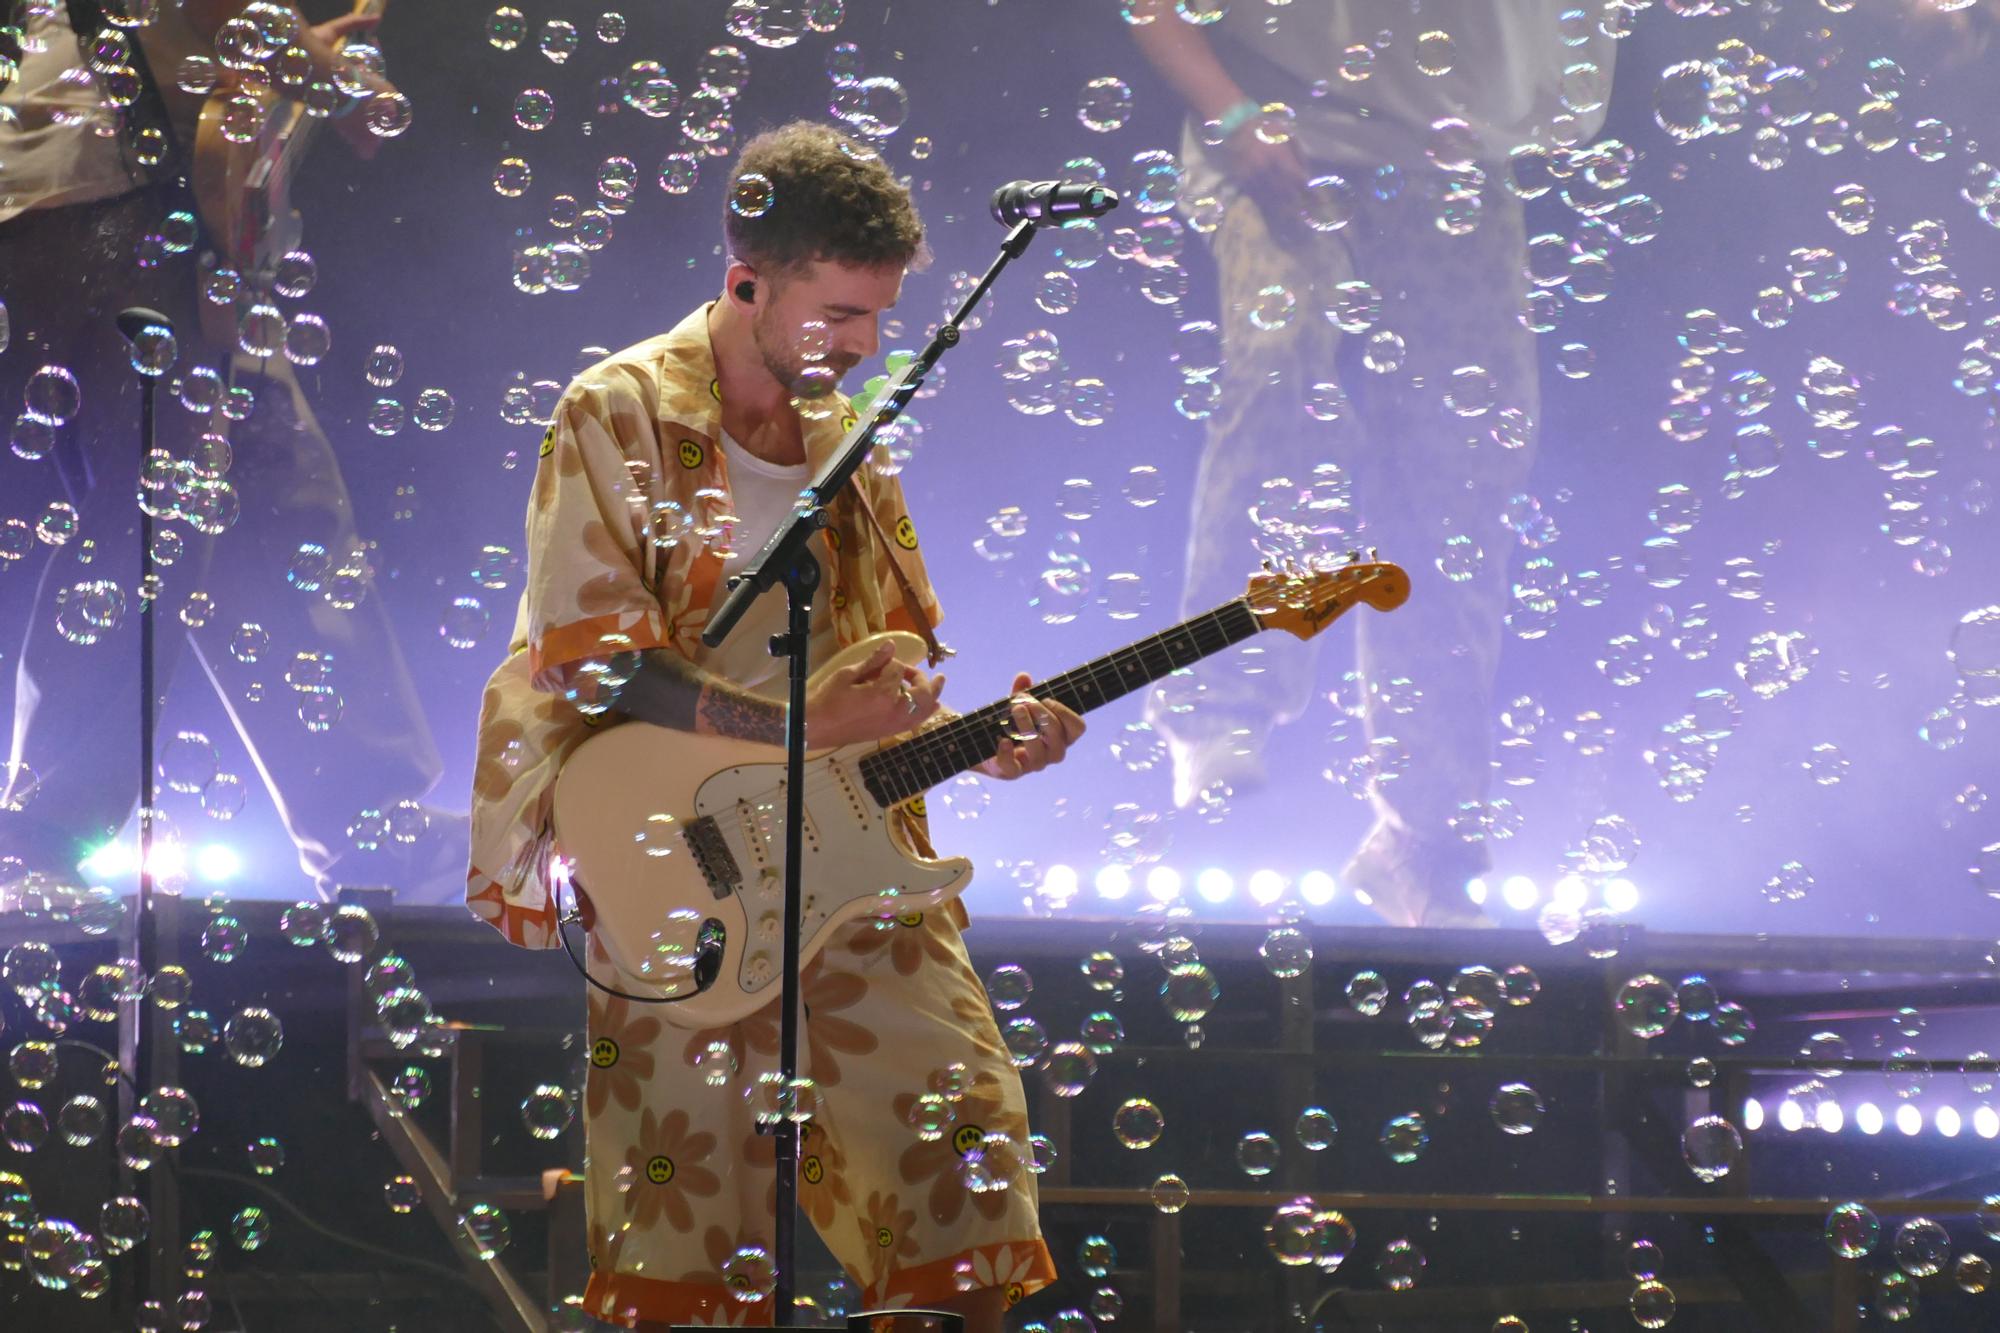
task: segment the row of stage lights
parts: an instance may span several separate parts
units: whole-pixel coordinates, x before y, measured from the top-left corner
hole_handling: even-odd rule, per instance
[[[1540,886],[1527,875],[1512,875],[1501,881],[1496,891],[1483,877],[1469,880],[1464,888],[1469,902],[1482,906],[1497,897],[1498,903],[1517,913],[1533,912],[1546,903],[1578,912],[1588,904],[1590,891],[1585,881],[1573,874],[1556,879],[1545,896]],[[1148,898],[1163,904],[1183,900],[1191,889],[1183,873],[1168,865],[1153,865],[1140,872],[1118,863],[1099,868],[1091,882],[1098,899],[1116,903],[1131,898]],[[1326,906],[1337,897],[1340,889],[1333,876],[1322,870],[1307,871],[1293,884],[1279,871],[1259,868],[1241,881],[1241,895],[1260,908],[1275,905],[1294,886],[1300,900],[1311,907]],[[1239,886],[1234,875],[1219,867],[1208,867],[1193,876],[1192,897],[1219,907],[1238,899]],[[1039,894],[1057,904],[1072,901],[1081,889],[1081,876],[1075,868],[1059,863],[1048,868],[1041,881]],[[1606,881],[1602,891],[1602,905],[1621,915],[1636,910],[1641,896],[1633,881],[1620,877]],[[1364,906],[1371,905],[1365,891],[1356,889],[1352,896]]]
[[[1810,1115],[1805,1107],[1789,1097],[1779,1103],[1773,1116],[1768,1114],[1762,1102],[1749,1097],[1743,1107],[1743,1129],[1753,1132],[1772,1127],[1795,1133],[1808,1129],[1837,1134],[1850,1126],[1865,1136],[1876,1136],[1891,1127],[1909,1138],[1921,1134],[1925,1127],[1925,1114],[1913,1104],[1900,1104],[1890,1116],[1872,1102],[1862,1102],[1854,1108],[1851,1123],[1846,1110],[1838,1102],[1822,1101]],[[1965,1118],[1953,1107],[1941,1106],[1932,1113],[1931,1126],[1940,1137],[1956,1138],[1967,1128]],[[1989,1106],[1980,1106],[1971,1113],[1970,1130],[1982,1139],[2000,1138],[2000,1112]]]
[[[242,871],[241,859],[233,849],[220,843],[204,844],[191,850],[176,841],[155,843],[149,857],[155,877],[176,879],[188,874],[211,883],[222,883],[233,879]],[[101,845],[77,864],[93,884],[106,884],[135,877],[140,863],[137,848],[131,841],[115,840]]]

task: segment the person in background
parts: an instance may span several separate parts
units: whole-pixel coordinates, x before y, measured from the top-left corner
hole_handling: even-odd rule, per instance
[[[1522,152],[1524,171],[1587,142],[1601,125],[1613,67],[1613,43],[1585,10],[1562,0],[1500,0],[1475,6],[1406,0],[1302,0],[1283,6],[1237,3],[1218,21],[1194,24],[1165,2],[1137,9],[1134,40],[1188,106],[1181,142],[1183,210],[1208,234],[1218,268],[1222,370],[1195,487],[1183,605],[1190,612],[1238,594],[1247,557],[1370,548],[1410,572],[1413,593],[1395,613],[1355,619],[1374,822],[1341,879],[1387,921],[1407,925],[1486,924],[1463,887],[1491,864],[1477,822],[1489,789],[1493,696],[1514,537],[1502,518],[1533,467],[1539,402],[1537,337],[1521,321],[1527,251],[1522,198],[1510,185],[1510,158]],[[1305,651],[1271,654],[1254,677],[1221,662],[1196,669],[1181,690],[1155,692],[1147,716],[1169,743],[1179,806],[1251,789],[1263,780],[1263,738],[1302,713],[1313,695],[1317,640]]]
[[[163,696],[184,648],[191,648],[240,734],[298,849],[301,866],[325,895],[343,880],[396,880],[401,901],[455,901],[463,878],[464,816],[435,814],[419,803],[443,769],[380,598],[329,441],[285,355],[256,355],[234,336],[235,311],[203,243],[192,194],[193,150],[203,93],[221,63],[215,39],[227,23],[256,23],[273,49],[333,82],[342,59],[335,47],[378,20],[353,14],[310,26],[288,5],[186,0],[142,8],[102,0],[0,0],[0,418],[12,455],[1,516],[43,559],[31,606],[8,617],[19,635],[10,761],[0,795],[0,883],[30,870],[68,881],[83,857],[117,833],[137,800],[139,503],[153,506],[158,580],[156,686]],[[177,462],[170,475],[148,474],[142,489],[134,354],[114,325],[119,310],[136,304],[165,313],[173,323],[174,345],[161,351],[156,444]],[[215,759],[193,743],[168,741],[156,750],[165,778],[204,784],[202,803],[226,817],[242,799],[241,784],[214,780]],[[335,121],[347,143],[370,156],[380,142],[352,107]],[[9,547],[16,605],[29,600],[30,551]],[[226,340],[203,334],[203,283],[222,303],[206,311]],[[65,498],[39,516],[22,504],[37,491]],[[376,841],[395,852],[357,867],[354,854]],[[396,93],[375,73],[359,76],[369,97]]]

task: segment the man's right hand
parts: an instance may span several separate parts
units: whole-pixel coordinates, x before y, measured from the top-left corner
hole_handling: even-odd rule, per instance
[[[834,748],[861,741],[878,739],[913,730],[936,712],[945,677],[896,662],[892,644],[884,641],[862,662],[843,666],[829,673],[809,687],[806,710],[808,743],[813,749]]]

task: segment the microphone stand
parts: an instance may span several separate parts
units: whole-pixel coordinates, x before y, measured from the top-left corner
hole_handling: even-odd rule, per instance
[[[753,601],[778,581],[785,585],[789,606],[786,634],[771,637],[771,654],[789,658],[786,734],[784,909],[780,1005],[780,1117],[775,1127],[758,1126],[776,1135],[776,1215],[774,1219],[775,1315],[777,1328],[786,1328],[794,1312],[797,1167],[800,1133],[796,1097],[804,807],[805,713],[811,599],[822,571],[807,545],[813,533],[831,521],[825,510],[866,459],[880,430],[899,416],[935,362],[959,341],[961,323],[985,295],[1007,263],[1023,254],[1039,224],[1031,217],[1015,221],[993,263],[924,349],[883,389],[869,416],[856,424],[804,494],[790,518],[729,584],[731,591],[702,631],[704,645],[719,646]]]
[[[141,977],[150,978],[178,957],[178,938],[171,919],[164,930],[151,855],[156,788],[154,750],[155,712],[155,575],[151,502],[146,497],[145,479],[156,444],[155,401],[158,374],[141,371],[139,542],[139,600],[140,646],[139,679],[138,889],[136,951]],[[176,1047],[163,1014],[147,1006],[144,988],[129,1006],[120,1042],[120,1063],[132,1071],[131,1086],[121,1093],[134,1104],[125,1110],[128,1120],[144,1090],[177,1082]],[[150,1174],[151,1246],[141,1257],[147,1269],[140,1282],[164,1308],[173,1299],[174,1260],[178,1242],[178,1195],[171,1172],[163,1168]],[[130,306],[115,317],[119,333],[134,350],[142,333],[154,327],[173,337],[173,322],[159,311]]]

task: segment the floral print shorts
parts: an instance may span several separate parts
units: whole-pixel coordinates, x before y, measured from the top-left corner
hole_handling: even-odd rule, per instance
[[[959,933],[956,904],[944,910],[848,925],[804,968],[801,1061],[818,1097],[800,1146],[799,1206],[872,1307],[918,1306],[980,1288],[1005,1288],[1009,1304],[1055,1280],[1054,1264],[1040,1232],[1023,1088]],[[776,1200],[775,1139],[757,1130],[759,1076],[776,1072],[779,1037],[777,1003],[730,1027],[696,1031],[671,1025],[651,1007],[593,991],[589,1008],[590,1064],[586,1081],[586,1190],[592,1275],[583,1301],[588,1314],[627,1326],[639,1321],[743,1325],[770,1321],[769,1264]]]

